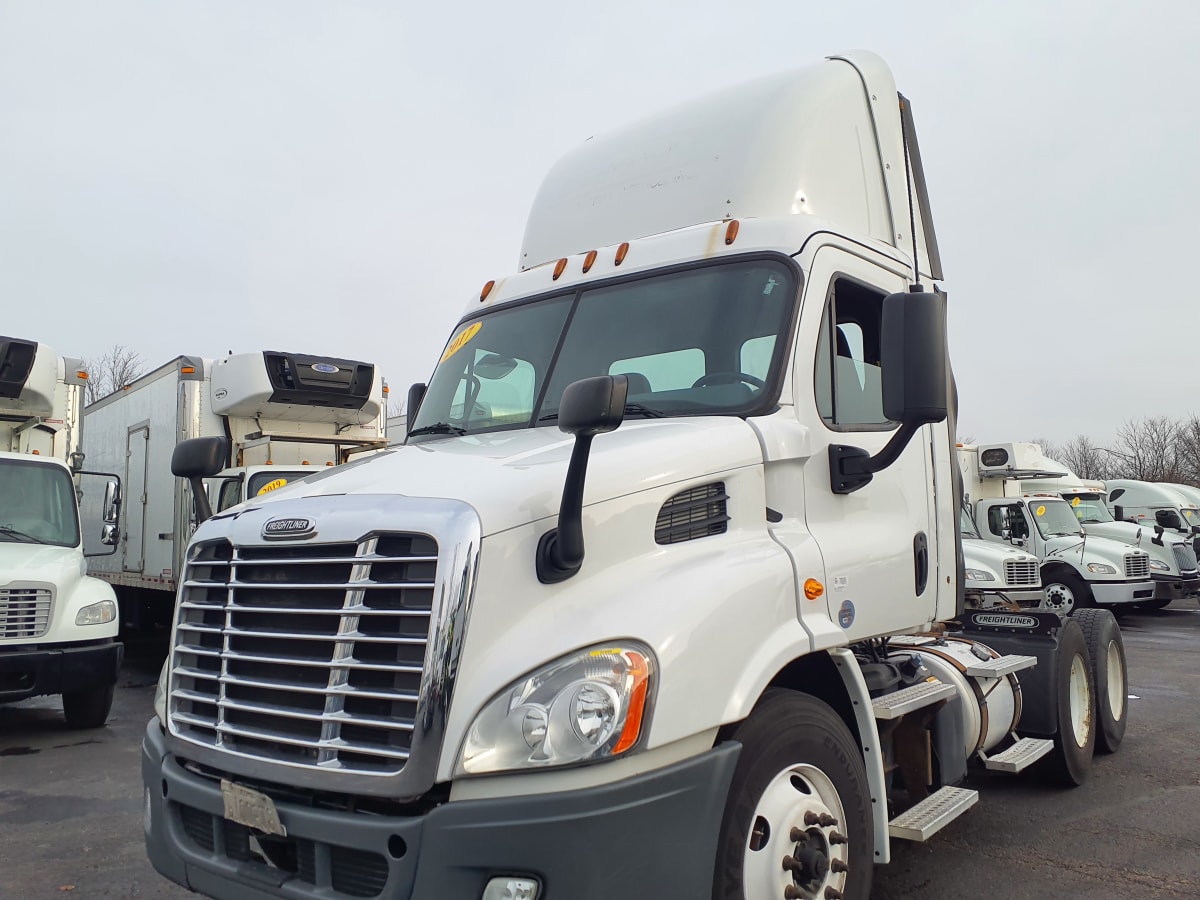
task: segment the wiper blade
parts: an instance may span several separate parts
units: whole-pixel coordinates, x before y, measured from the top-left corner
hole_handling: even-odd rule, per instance
[[[445,434],[458,436],[466,434],[466,430],[448,423],[441,422],[415,429],[408,434],[409,437],[425,434]]]
[[[6,525],[0,527],[0,535],[6,536],[15,542],[19,542],[42,543],[39,539],[31,535]]]
[[[668,413],[641,404],[633,403],[627,403],[624,407],[624,414],[634,414],[649,418],[657,418],[666,417]],[[559,412],[544,414],[538,418],[537,422],[554,421],[559,418]]]

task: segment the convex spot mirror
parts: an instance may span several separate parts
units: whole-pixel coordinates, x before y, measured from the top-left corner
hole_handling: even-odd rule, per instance
[[[889,420],[910,425],[920,425],[944,420],[948,413],[948,388],[945,296],[941,294],[900,292],[887,296],[883,302],[881,337],[881,370],[883,411]]]

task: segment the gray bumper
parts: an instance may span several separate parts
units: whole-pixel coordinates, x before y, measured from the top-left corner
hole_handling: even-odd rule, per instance
[[[1096,603],[1100,605],[1111,605],[1140,602],[1153,599],[1156,591],[1155,581],[1150,580],[1145,581],[1115,582],[1088,582]]]
[[[157,718],[148,723],[142,754],[147,852],[156,870],[175,882],[215,898],[312,898],[385,896],[391,900],[478,899],[489,879],[500,874],[538,878],[545,899],[709,897],[720,822],[740,746],[731,742],[690,760],[610,785],[561,793],[445,803],[422,812],[371,815],[320,806],[281,787],[275,801],[288,837],[275,839],[274,856],[283,866],[266,865],[252,848],[247,828],[224,820],[219,782],[183,768],[167,750]]]
[[[1154,599],[1167,600],[1179,600],[1197,596],[1200,592],[1200,577],[1184,577],[1169,575],[1154,575],[1155,591]]]
[[[0,652],[0,702],[14,701],[41,695],[55,695],[115,684],[118,678],[123,655],[123,645],[109,640],[86,644],[60,644],[44,650],[34,643],[27,649]]]

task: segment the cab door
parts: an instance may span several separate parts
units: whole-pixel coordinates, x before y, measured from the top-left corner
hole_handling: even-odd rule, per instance
[[[836,493],[831,483],[830,445],[850,445],[876,455],[887,443],[898,426],[883,415],[880,357],[883,300],[888,294],[906,290],[908,281],[894,262],[865,250],[854,252],[827,244],[815,253],[806,288],[794,369],[796,414],[812,435],[812,454],[804,468],[805,520],[824,560],[827,612],[849,641],[906,629],[934,620],[939,579],[931,442],[934,427],[922,426],[893,465],[875,474],[869,483],[852,493]]]

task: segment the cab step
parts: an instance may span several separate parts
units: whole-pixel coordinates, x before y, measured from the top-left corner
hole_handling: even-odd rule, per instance
[[[1025,737],[1018,740],[1007,749],[999,753],[989,756],[981,750],[978,755],[988,770],[1016,773],[1024,770],[1047,754],[1053,749],[1054,743],[1051,739]]]
[[[1005,655],[995,658],[974,663],[967,667],[965,674],[969,676],[996,678],[1002,677],[1015,672],[1030,668],[1037,664],[1037,657],[1024,655]]]
[[[956,690],[952,685],[935,679],[915,684],[903,689],[877,697],[872,700],[873,715],[876,719],[887,720],[896,719],[912,711],[955,696]]]
[[[944,786],[921,802],[889,822],[889,833],[892,838],[923,842],[978,802],[978,791],[951,786]]]

